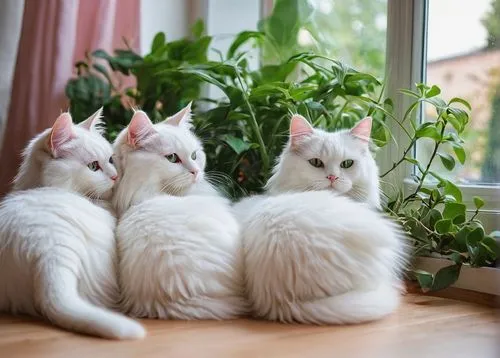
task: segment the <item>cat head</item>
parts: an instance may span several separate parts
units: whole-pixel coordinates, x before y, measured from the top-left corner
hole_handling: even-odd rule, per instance
[[[144,111],[135,112],[128,127],[121,132],[114,144],[114,149],[118,162],[120,177],[114,199],[115,205],[119,213],[132,204],[161,193],[180,196],[184,195],[192,186],[203,180],[206,158],[201,142],[191,131],[191,103],[179,112],[159,123],[153,124]]]
[[[364,119],[351,129],[330,133],[312,127],[305,118],[299,115],[294,115],[291,120],[289,139],[274,169],[272,176],[267,184],[267,189],[272,193],[291,191],[331,190],[339,194],[350,196],[357,200],[371,202],[376,208],[380,206],[379,198],[378,169],[370,150],[370,136],[372,121],[370,117]]]
[[[46,130],[34,138],[26,148],[23,154],[23,161],[14,182],[14,190],[21,190],[39,187],[58,187],[74,191],[93,199],[109,199],[117,176],[117,172],[113,164],[112,153],[112,147],[102,136],[103,127],[101,118],[102,108],[80,124],[74,125],[70,113],[62,113],[56,120],[52,128]]]

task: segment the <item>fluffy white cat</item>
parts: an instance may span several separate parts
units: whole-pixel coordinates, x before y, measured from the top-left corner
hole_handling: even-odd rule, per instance
[[[114,232],[116,220],[112,214],[94,203],[104,204],[103,199],[110,198],[117,172],[112,163],[112,147],[100,134],[99,126],[101,109],[85,121],[75,126],[69,113],[62,113],[51,128],[41,133],[30,142],[25,151],[22,165],[14,183],[14,191],[0,205],[0,311],[44,317],[56,325],[66,329],[108,338],[131,339],[145,337],[145,331],[140,324],[108,309],[118,308],[119,292],[116,274],[117,259]]]
[[[190,105],[161,123],[153,125],[145,113],[140,111],[135,113],[128,127],[118,137],[114,145],[118,164],[120,177],[114,199],[115,205],[119,213],[124,213],[120,218],[116,232],[120,262],[119,274],[123,297],[122,303],[124,311],[133,316],[169,319],[227,319],[234,318],[247,311],[247,304],[244,299],[243,272],[243,259],[238,225],[226,200],[218,196],[215,191],[204,179],[205,157],[201,143],[190,130]]]
[[[241,224],[244,247],[247,292],[254,315],[272,320],[319,324],[356,323],[378,319],[387,315],[396,309],[400,300],[400,276],[405,260],[405,242],[397,226],[377,211],[380,206],[377,166],[369,150],[371,118],[364,119],[352,129],[331,133],[312,128],[305,118],[295,114],[291,120],[290,137],[267,185],[268,195],[252,197],[235,205],[235,211]]]

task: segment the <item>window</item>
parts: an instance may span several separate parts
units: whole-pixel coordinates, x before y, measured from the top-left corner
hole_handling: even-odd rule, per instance
[[[500,178],[497,166],[500,166],[499,136],[489,134],[500,133],[500,110],[494,110],[500,101],[494,99],[500,80],[500,55],[496,55],[498,43],[493,30],[500,28],[495,21],[500,17],[500,0],[481,0],[461,2],[459,6],[455,0],[418,0],[410,1],[388,0],[388,26],[387,59],[389,96],[396,98],[398,89],[413,87],[416,82],[425,82],[440,86],[446,99],[459,96],[468,99],[473,107],[470,129],[466,136],[466,143],[469,154],[465,165],[456,167],[449,178],[461,187],[465,203],[472,207],[472,196],[481,196],[486,202],[480,217],[487,230],[498,229],[500,221]],[[398,183],[411,176],[412,168],[407,167],[399,171],[396,176]],[[400,154],[396,148],[383,159],[382,166],[387,166]],[[421,120],[430,120],[434,114],[425,107],[420,112]],[[429,152],[424,143],[418,147],[416,155],[425,157]],[[397,140],[403,140],[403,136],[398,136],[399,130],[394,127],[393,132]],[[400,108],[406,108],[402,102]],[[409,179],[406,186],[411,186]],[[491,164],[484,165],[489,160]],[[440,169],[437,163],[436,171]]]
[[[278,3],[275,12],[275,19],[269,18],[273,5],[273,1],[265,1],[264,12],[265,21],[260,25],[271,22],[270,26],[283,27],[292,31],[292,36],[289,32],[282,37],[287,43],[278,44],[278,49],[274,48],[264,51],[263,62],[271,62],[277,55],[282,59],[286,59],[297,53],[304,52],[309,50],[322,55],[337,59],[362,71],[366,71],[382,78],[384,76],[385,64],[387,17],[387,0],[310,0],[294,2],[293,7],[286,3],[282,6]]]
[[[455,97],[465,98],[472,106],[471,119],[467,130],[463,136],[465,141],[464,145],[468,157],[464,165],[457,164],[451,173],[442,169],[442,163],[437,163],[436,170],[462,184],[494,184],[500,182],[500,160],[498,156],[500,151],[500,43],[495,40],[500,33],[497,29],[500,24],[500,0],[480,0],[463,2],[460,6],[456,6],[456,1],[451,0],[429,1],[427,54],[426,69],[428,83],[438,85],[442,90],[445,101]],[[420,146],[418,156],[428,156],[430,147]],[[436,115],[427,109],[423,112],[427,121]],[[496,14],[492,7],[495,3],[498,9]]]

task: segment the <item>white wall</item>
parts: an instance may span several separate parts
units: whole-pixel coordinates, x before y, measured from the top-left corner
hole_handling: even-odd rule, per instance
[[[214,42],[212,43],[213,47],[217,48],[225,54],[234,38],[234,35],[244,30],[256,30],[258,21],[260,20],[260,0],[207,0],[206,27],[209,35],[215,36]]]
[[[187,36],[190,28],[188,12],[190,1],[182,0],[142,0],[140,17],[141,23],[141,32],[140,36],[141,46],[141,55],[150,51],[150,47],[155,34],[161,31],[165,33],[168,41],[175,40]]]

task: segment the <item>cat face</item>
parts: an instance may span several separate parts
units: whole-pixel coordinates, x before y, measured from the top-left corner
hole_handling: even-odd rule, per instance
[[[173,116],[160,123],[153,125],[146,113],[139,111],[135,113],[126,131],[117,140],[115,147],[118,151],[120,159],[120,168],[127,177],[134,176],[135,182],[139,181],[154,188],[153,190],[173,195],[181,195],[193,185],[203,180],[206,158],[201,143],[190,130],[191,112],[189,105]],[[120,186],[128,184],[121,182]]]
[[[73,124],[70,113],[64,113],[59,116],[51,129],[45,131],[31,142],[25,151],[23,163],[16,179],[14,188],[18,190],[42,186],[59,187],[74,191],[93,199],[109,199],[111,194],[114,183],[117,178],[117,172],[113,164],[112,153],[112,147],[101,135],[102,126],[100,117],[102,108],[85,121],[77,125]]]
[[[371,118],[366,118],[357,124],[353,129],[330,133],[312,127],[305,118],[299,115],[292,116],[290,131],[290,138],[274,170],[274,174],[268,183],[267,188],[273,192],[323,190],[330,190],[355,197],[369,194],[371,182],[376,182],[376,190],[378,193],[378,170],[374,160],[369,150],[369,142],[371,127]]]

